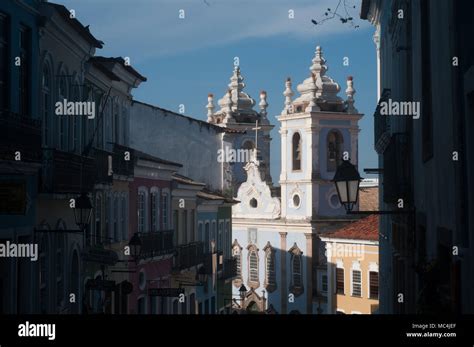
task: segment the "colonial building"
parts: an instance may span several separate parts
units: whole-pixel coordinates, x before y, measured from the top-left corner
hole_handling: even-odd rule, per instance
[[[379,285],[379,262],[378,241],[379,237],[378,228],[379,219],[377,215],[372,215],[338,229],[324,234],[320,239],[326,243],[327,265],[327,275],[323,276],[318,289],[322,293],[327,295],[327,313],[332,314],[338,313],[347,314],[369,314],[376,313],[378,309]]]
[[[474,277],[474,236],[474,204],[472,191],[473,155],[474,84],[474,46],[470,37],[474,7],[473,1],[431,1],[427,0],[407,1],[396,0],[388,1],[363,0],[360,17],[369,21],[375,26],[374,40],[376,45],[379,102],[374,114],[375,149],[379,155],[380,181],[380,207],[384,210],[398,210],[402,201],[407,215],[382,215],[380,221],[380,313],[474,313],[474,299],[472,293]],[[389,103],[418,103],[422,111],[417,115],[406,113],[402,116],[381,111],[382,105]]]
[[[280,176],[281,196],[276,196],[267,180],[258,155],[244,166],[248,178],[239,187],[236,199],[241,202],[233,207],[233,254],[238,263],[238,277],[234,282],[234,295],[238,296],[241,285],[245,285],[248,289],[244,300],[234,302],[233,307],[242,310],[263,312],[294,313],[313,313],[326,311],[326,304],[318,292],[318,282],[326,270],[326,260],[324,256],[324,245],[316,235],[347,221],[345,210],[340,204],[332,179],[336,169],[343,157],[349,158],[357,166],[358,122],[362,116],[354,106],[354,90],[352,76],[347,79],[346,100],[338,96],[341,87],[326,74],[327,69],[321,48],[317,46],[310,70],[310,75],[297,88],[300,95],[292,101],[293,92],[290,78],[286,82],[284,110],[277,118],[280,122],[281,146],[281,172]]]

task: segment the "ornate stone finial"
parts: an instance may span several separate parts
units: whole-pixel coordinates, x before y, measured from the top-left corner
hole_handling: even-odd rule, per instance
[[[267,96],[267,95],[266,91],[261,91],[260,96],[260,101],[259,105],[260,109],[260,113],[264,119],[265,117],[266,119],[267,113],[266,108],[267,110],[268,104],[266,100]]]
[[[223,109],[226,113],[226,118],[229,118],[232,111],[233,102],[232,99],[232,90],[230,89],[228,89],[225,100],[224,101],[224,109]]]
[[[354,95],[356,92],[354,88],[353,87],[353,78],[354,77],[350,76],[347,79],[347,89],[345,90],[347,97],[346,103],[347,107],[346,109],[348,114],[349,113],[358,113],[358,111],[354,106],[355,101],[354,100]]]
[[[285,97],[285,107],[282,113],[286,113],[287,114],[291,113],[291,107],[292,97],[294,94],[291,88],[292,86],[291,79],[292,78],[288,77],[285,84],[286,89],[285,90],[283,93],[283,94]]]
[[[312,60],[313,65],[309,69],[315,74],[317,78],[321,76],[324,76],[327,71],[327,66],[325,65],[326,61],[323,56],[321,47],[317,45],[315,53],[315,57]]]
[[[317,91],[316,76],[313,72],[311,75],[312,83],[312,85],[310,90],[311,94],[310,102],[309,102],[308,106],[305,111],[308,112],[310,112],[319,111],[320,109],[317,104],[317,98],[316,93]]]
[[[207,107],[206,105],[208,111],[207,112],[207,117],[208,115],[207,121],[210,122],[212,121],[212,116],[214,112],[213,95],[214,94],[210,94],[212,93],[208,94],[208,102]]]

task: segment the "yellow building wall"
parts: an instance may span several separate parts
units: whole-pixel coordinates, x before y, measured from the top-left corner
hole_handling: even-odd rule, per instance
[[[375,263],[379,264],[378,246],[374,245],[357,245],[346,243],[337,242],[337,244],[350,248],[358,247],[354,249],[357,251],[362,251],[358,254],[352,254],[336,255],[331,258],[330,262],[336,264],[338,260],[342,260],[344,268],[344,295],[340,294],[334,294],[334,311],[342,311],[346,314],[350,314],[354,312],[365,314],[370,314],[378,309],[379,300],[369,299],[369,263]],[[358,260],[360,262],[361,278],[361,297],[351,296],[351,272],[353,262]]]

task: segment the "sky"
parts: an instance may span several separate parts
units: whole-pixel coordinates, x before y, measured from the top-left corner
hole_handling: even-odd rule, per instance
[[[365,115],[359,123],[359,170],[364,178],[363,168],[377,168],[377,158],[373,146],[373,115],[376,104],[376,63],[375,46],[372,39],[374,30],[367,22],[359,19],[360,0],[346,0],[349,15],[354,18],[354,25],[344,24],[336,18],[315,26],[310,20],[322,21],[329,7],[334,12],[339,0],[132,0],[55,0],[70,9],[74,9],[76,18],[89,27],[94,36],[105,43],[104,48],[96,51],[96,55],[129,57],[132,66],[149,79],[132,92],[135,99],[177,112],[182,103],[185,108],[185,114],[194,118],[206,120],[207,95],[213,92],[216,101],[224,95],[231,76],[235,57],[239,58],[241,71],[246,86],[244,90],[259,103],[260,90],[266,90],[269,120],[275,127],[272,132],[271,159],[271,172],[273,180],[277,184],[280,170],[280,151],[279,124],[275,117],[280,114],[284,104],[284,84],[287,77],[292,77],[294,93],[297,85],[309,76],[309,70],[316,46],[321,45],[328,69],[327,74],[342,86],[340,96],[345,98],[346,79],[349,75],[354,77],[355,107]],[[343,65],[344,57],[349,57],[349,66]],[[187,139],[183,133],[183,139],[177,139],[177,144]],[[337,13],[345,14],[342,5]],[[295,18],[288,18],[291,10]]]

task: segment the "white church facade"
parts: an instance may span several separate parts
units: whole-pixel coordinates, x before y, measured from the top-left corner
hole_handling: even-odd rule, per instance
[[[326,313],[327,291],[328,286],[324,245],[317,235],[347,222],[346,212],[340,204],[332,179],[336,169],[343,157],[358,166],[358,122],[362,116],[354,106],[354,91],[352,77],[347,78],[346,99],[339,97],[340,86],[326,74],[327,69],[321,48],[317,46],[310,70],[310,75],[297,88],[299,95],[295,100],[290,78],[286,82],[284,109],[277,118],[280,123],[281,155],[280,192],[272,187],[271,178],[267,172],[270,159],[269,147],[271,126],[266,116],[262,133],[265,140],[257,145],[257,154],[243,167],[247,178],[238,188],[236,199],[241,202],[233,206],[232,253],[237,263],[237,276],[233,282],[233,308],[253,312],[282,313]],[[239,298],[239,290],[243,284],[247,290],[244,300]],[[214,121],[215,117],[211,111],[208,119]],[[222,107],[229,107],[221,99]]]

